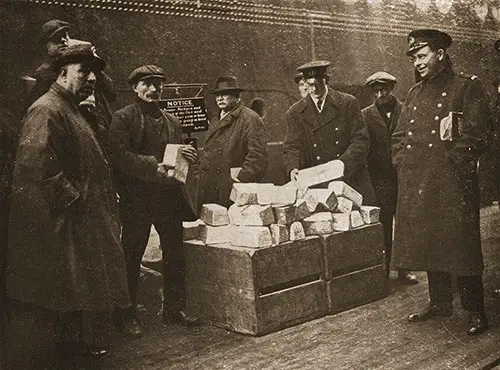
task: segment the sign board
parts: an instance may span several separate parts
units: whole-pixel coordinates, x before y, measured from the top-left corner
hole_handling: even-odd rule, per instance
[[[204,97],[193,97],[191,98],[177,98],[161,100],[161,106],[167,112],[176,116],[180,121],[184,133],[199,132],[208,130],[208,120]]]

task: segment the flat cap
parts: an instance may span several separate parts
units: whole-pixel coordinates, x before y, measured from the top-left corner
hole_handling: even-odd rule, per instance
[[[70,23],[61,20],[55,19],[53,19],[43,24],[41,28],[41,33],[40,38],[45,42],[49,41],[53,36],[60,32],[64,30],[69,30],[71,27]]]
[[[326,76],[326,71],[330,63],[329,61],[319,60],[315,60],[317,61],[312,61],[304,64],[297,68],[297,72],[302,72],[305,79],[312,78],[320,78]]]
[[[410,32],[407,39],[408,43],[408,48],[407,55],[411,55],[415,51],[420,49],[426,46],[429,46],[440,49],[446,49],[452,44],[452,40],[451,36],[444,32],[434,29],[418,29]]]
[[[215,83],[215,87],[213,91],[210,93],[214,94],[218,94],[224,92],[240,92],[244,90],[244,88],[240,87],[236,78],[237,77],[231,76],[222,76],[218,77]]]
[[[142,80],[152,78],[158,78],[165,79],[166,77],[164,69],[158,66],[154,65],[143,65],[133,70],[130,74],[128,78],[129,84],[133,85],[134,84]]]
[[[106,66],[106,62],[96,54],[95,47],[91,43],[86,41],[74,40],[74,43],[60,50],[54,57],[51,63],[53,70],[58,71],[63,66],[74,63],[85,63],[91,67],[95,71],[101,71]]]
[[[390,84],[396,84],[397,80],[394,76],[388,73],[383,71],[378,71],[380,72],[376,72],[367,78],[365,82],[365,86],[369,86],[375,83]]]

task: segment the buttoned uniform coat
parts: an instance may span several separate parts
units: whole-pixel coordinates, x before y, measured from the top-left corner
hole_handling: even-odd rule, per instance
[[[367,126],[361,112],[359,104],[355,97],[329,88],[322,112],[319,114],[310,95],[308,95],[292,105],[285,114],[287,129],[283,145],[285,165],[288,175],[294,169],[301,169],[325,163],[332,160],[339,159],[344,163],[344,180],[355,189],[363,195],[363,203],[367,205],[376,205],[376,199],[367,168],[367,158],[370,142]]]
[[[120,243],[120,230],[117,198],[110,168],[92,130],[79,112],[77,103],[68,92],[55,82],[46,94],[41,97],[29,108],[24,120],[14,166],[6,272],[6,291],[9,298],[58,311],[104,311],[130,306],[123,254]]]
[[[238,177],[239,181],[245,183],[261,181],[267,167],[267,147],[265,129],[262,121],[259,115],[239,102],[234,109],[220,120],[218,115],[212,118],[200,160],[198,190],[198,206],[209,203],[215,203],[228,207],[231,203],[229,198],[233,182],[230,175],[230,168],[241,167]]]
[[[118,191],[121,197],[132,204],[128,204],[133,210],[135,201],[141,204],[148,201],[152,196],[163,202],[168,202],[164,207],[174,207],[180,220],[191,220],[195,219],[192,200],[184,185],[174,180],[168,184],[157,174],[158,162],[154,156],[142,152],[142,142],[144,135],[144,116],[140,104],[136,102],[119,110],[114,113],[110,129],[110,147],[111,157],[115,170]],[[169,144],[183,144],[181,124],[177,118],[171,114],[164,112],[163,117],[168,132]],[[170,194],[174,194],[173,198],[168,199],[160,194],[151,194],[151,192],[160,192],[167,187]]]
[[[460,76],[454,73],[450,65],[433,78],[419,82],[410,89],[396,129],[393,135],[393,162],[398,172],[398,196],[395,227],[394,254],[394,265],[400,268],[430,271],[442,271],[464,276],[481,274],[483,267],[479,222],[479,192],[477,172],[477,158],[486,150],[492,131],[491,118],[487,95],[481,81],[475,77]],[[462,136],[451,142],[440,140],[440,122],[451,111],[462,111]]]
[[[390,117],[387,123],[381,114],[375,103],[363,109],[362,113],[367,125],[370,138],[370,149],[368,155],[368,170],[379,206],[387,209],[390,213],[394,214],[396,209],[397,191],[397,173],[392,163],[391,150],[391,137],[395,129],[401,112],[402,106],[401,102],[396,99],[396,104]]]

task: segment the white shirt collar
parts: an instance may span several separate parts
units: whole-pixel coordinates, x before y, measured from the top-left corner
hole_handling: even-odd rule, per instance
[[[328,86],[324,86],[326,87],[325,92],[321,97],[317,98],[316,98],[311,95],[311,99],[312,99],[317,110],[321,113],[324,107],[325,101],[326,101],[326,97],[328,93]],[[319,109],[317,104],[320,99],[321,99],[321,106]]]
[[[236,103],[234,107],[229,111],[227,112],[223,112],[221,109],[220,114],[220,120],[221,120],[233,110],[238,106],[241,100],[240,98],[239,98]]]

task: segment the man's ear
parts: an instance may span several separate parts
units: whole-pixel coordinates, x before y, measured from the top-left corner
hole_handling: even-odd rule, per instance
[[[443,61],[445,54],[445,53],[444,49],[440,49],[436,52],[438,53],[438,57],[439,61]]]
[[[59,72],[59,77],[63,77],[63,78],[67,76],[68,70],[66,67],[61,67],[61,68]]]

